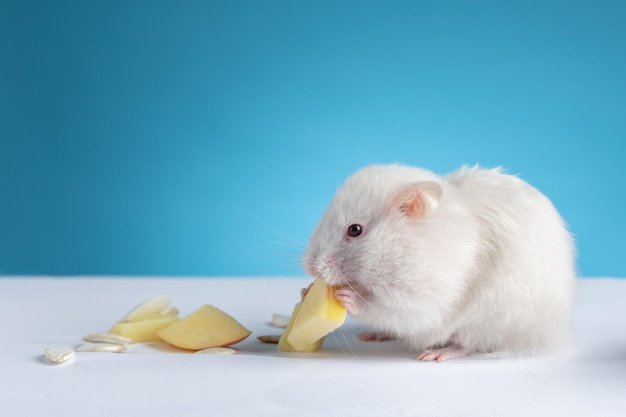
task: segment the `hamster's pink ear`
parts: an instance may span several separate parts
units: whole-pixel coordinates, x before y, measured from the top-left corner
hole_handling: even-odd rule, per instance
[[[412,184],[402,189],[394,198],[393,203],[393,207],[409,217],[420,219],[428,217],[437,207],[441,199],[443,192],[441,186],[437,182],[431,181],[425,181]]]

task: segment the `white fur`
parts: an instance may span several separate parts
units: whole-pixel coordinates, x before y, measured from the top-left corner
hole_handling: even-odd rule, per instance
[[[574,244],[553,204],[541,193],[517,177],[502,173],[500,169],[463,168],[443,177],[422,169],[400,165],[381,165],[366,167],[352,175],[338,191],[312,236],[303,260],[303,268],[313,276],[323,278],[328,284],[344,287],[337,293],[351,314],[380,333],[400,339],[416,352],[454,346],[439,356],[421,355],[434,360],[484,352],[517,353],[546,348],[562,342],[567,337],[575,276]],[[433,210],[423,218],[411,217],[399,209],[398,201],[406,189],[426,181],[438,183],[441,190],[425,196],[422,202]],[[362,224],[363,232],[359,237],[346,237],[346,231],[351,224]]]

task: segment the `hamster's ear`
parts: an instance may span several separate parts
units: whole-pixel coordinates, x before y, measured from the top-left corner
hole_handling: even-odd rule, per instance
[[[407,186],[397,193],[393,200],[392,207],[408,217],[420,219],[428,217],[437,207],[441,199],[443,192],[441,186],[436,182],[432,181],[416,182]]]

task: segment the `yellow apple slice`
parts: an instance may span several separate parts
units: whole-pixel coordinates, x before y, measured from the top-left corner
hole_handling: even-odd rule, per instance
[[[130,311],[121,321],[130,321],[128,322],[150,319],[150,316],[157,314],[167,309],[171,302],[171,297],[168,295],[157,295],[143,302]]]
[[[286,340],[293,349],[297,351],[304,351],[308,347],[333,331],[345,322],[347,311],[345,307],[334,297],[333,288],[328,286],[320,279],[316,279],[311,286],[305,296],[298,311],[294,316],[292,328],[286,337]]]
[[[175,323],[157,332],[158,336],[165,341],[175,346],[191,350],[200,350],[212,347],[226,347],[237,343],[243,340],[252,333],[232,317],[226,313],[211,305],[204,305],[194,312]]]
[[[280,351],[285,352],[313,352],[319,350],[323,343],[325,336],[297,351],[287,340],[292,330],[294,321],[300,309],[301,303],[297,303],[294,308],[293,312],[285,330],[280,338],[277,346]]]
[[[132,343],[152,342],[161,341],[161,339],[155,333],[179,320],[179,318],[175,315],[162,315],[154,314],[149,316],[147,320],[133,321],[121,321],[113,325],[109,332],[115,334],[131,339]]]

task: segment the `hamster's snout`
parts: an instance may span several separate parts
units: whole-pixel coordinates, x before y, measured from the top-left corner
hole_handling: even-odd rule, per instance
[[[329,285],[338,285],[346,283],[341,270],[341,259],[334,254],[315,254],[311,256],[305,256],[302,263],[304,269],[306,273],[315,278],[319,278],[325,281]]]

